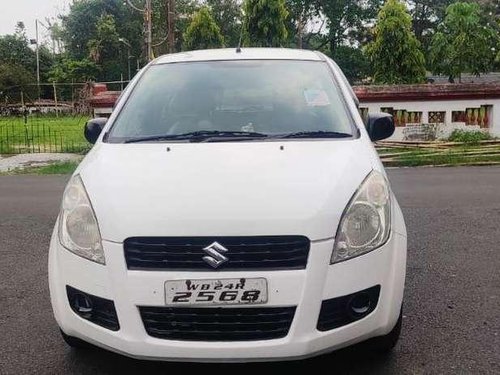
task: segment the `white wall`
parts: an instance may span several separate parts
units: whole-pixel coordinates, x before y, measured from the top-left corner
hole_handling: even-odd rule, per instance
[[[112,112],[113,108],[111,107],[108,107],[104,108],[94,108],[93,111],[93,116],[94,118],[101,117],[109,117]]]
[[[496,99],[462,100],[436,101],[422,101],[400,102],[386,102],[360,103],[360,108],[368,108],[369,113],[381,112],[381,108],[391,107],[397,110],[399,109],[414,112],[423,112],[422,123],[428,123],[428,112],[446,112],[445,125],[440,127],[439,133],[441,137],[446,137],[455,129],[480,130],[479,126],[466,126],[465,123],[452,123],[452,111],[463,111],[467,108],[478,108],[485,105],[493,106],[490,119],[489,129],[485,129],[495,136],[500,136],[500,98]],[[394,135],[389,140],[403,140],[403,127],[397,127]]]

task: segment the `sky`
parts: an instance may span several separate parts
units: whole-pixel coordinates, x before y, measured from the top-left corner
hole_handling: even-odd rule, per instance
[[[28,38],[35,38],[35,20],[37,18],[43,22],[46,17],[54,17],[68,9],[69,0],[0,0],[0,35],[9,34],[14,32],[16,23],[19,21],[23,21],[26,27]],[[46,33],[42,26],[40,32]]]

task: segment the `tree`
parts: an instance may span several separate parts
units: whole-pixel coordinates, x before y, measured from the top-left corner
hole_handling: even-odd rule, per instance
[[[493,28],[482,23],[479,4],[458,2],[447,7],[446,17],[438,32],[434,36],[432,40],[430,55],[430,63],[434,73],[447,75],[451,81],[458,77],[460,81],[462,72],[469,72],[478,75],[491,69],[495,58],[494,48],[498,42],[498,37]]]
[[[494,67],[493,65],[492,71],[500,71],[500,0],[476,0],[480,7],[481,13],[481,23],[485,26],[494,30],[495,35],[493,44],[497,44],[492,47],[492,51],[495,56]]]
[[[188,27],[184,36],[185,49],[190,50],[215,48],[223,46],[224,42],[219,26],[215,22],[208,7],[203,7],[198,11],[196,12],[189,26]]]
[[[34,76],[31,72],[21,65],[10,63],[0,63],[0,97],[8,100],[12,102],[19,102],[21,99],[21,92],[23,92],[25,101],[33,100],[37,89],[32,83],[36,81]]]
[[[52,18],[46,17],[45,21],[50,35],[50,39],[52,40],[52,51],[54,55],[57,53],[62,53],[64,49],[64,45],[63,38],[64,32],[62,26],[57,21]]]
[[[127,47],[123,44],[116,45],[116,36],[123,38],[131,45],[131,54],[137,58],[141,58],[143,41],[143,18],[142,14],[132,9],[122,1],[110,0],[87,0],[83,1],[72,1],[68,14],[61,15],[62,39],[65,49],[64,58],[76,60],[86,59],[92,54],[94,58],[99,57],[100,72],[97,78],[99,80],[114,80],[119,79],[121,74],[127,75]],[[111,32],[110,36],[105,35],[107,27]],[[105,42],[106,48],[101,44]],[[110,21],[111,16],[114,21]],[[110,44],[110,38],[113,39]]]
[[[25,37],[18,34],[1,36],[0,37],[0,63],[7,63],[19,65],[33,72],[36,70],[36,59],[35,52],[29,47],[27,39]]]
[[[119,44],[119,36],[116,30],[116,23],[114,17],[110,15],[103,15],[97,20],[96,27],[96,32],[95,37],[87,42],[87,46],[89,50],[89,56],[95,63],[99,63],[108,58],[113,58],[117,52]]]
[[[175,0],[175,50],[180,51],[184,45],[184,38],[186,31],[192,20],[193,15],[200,9],[200,0]],[[162,16],[164,19],[159,25],[163,25],[164,30],[167,25],[166,21],[167,17],[166,13]],[[167,43],[164,43],[161,48],[158,49],[159,52],[166,52]],[[166,10],[166,0],[153,0],[153,2],[158,1],[163,3],[163,9]],[[153,26],[153,30],[155,30],[155,20]],[[156,36],[159,40],[163,40],[157,36]]]
[[[419,83],[424,81],[426,73],[424,56],[420,48],[420,43],[416,38],[411,28],[412,22],[411,17],[408,12],[405,5],[398,0],[388,0],[382,8],[378,16],[377,23],[375,29],[375,40],[367,46],[366,51],[371,63],[373,70],[373,78],[375,83],[386,84],[404,84]]]
[[[241,29],[242,14],[240,5],[237,0],[206,0],[206,4],[210,7],[212,16],[219,27],[226,44],[228,46],[236,47],[238,45]]]
[[[243,5],[244,15],[245,38],[248,45],[258,47],[279,47],[285,42],[288,34],[286,27],[286,22],[288,15],[284,0],[245,0]]]
[[[331,57],[340,67],[348,80],[353,84],[358,83],[369,76],[370,68],[370,63],[361,49],[355,47],[345,46],[338,46]]]
[[[444,19],[447,6],[453,2],[453,0],[407,0],[409,11],[412,17],[413,29],[417,38],[421,43],[425,51],[428,51],[432,37],[437,27]]]
[[[64,58],[53,66],[53,67],[49,73],[49,80],[52,82],[59,82],[63,83],[74,82],[81,83],[95,80],[99,74],[99,68],[97,64],[89,59],[75,60]]]
[[[286,6],[289,12],[289,20],[291,24],[289,29],[294,31],[292,37],[296,40],[292,40],[298,48],[304,48],[304,37],[308,31],[308,24],[311,23],[313,17],[319,16],[319,10],[315,0],[286,0]]]
[[[380,7],[382,0],[366,0],[362,1],[348,0],[316,0],[317,7],[319,7],[319,11],[326,16],[327,22],[328,34],[324,44],[320,46],[328,45],[331,54],[335,53],[335,49],[339,46],[344,44],[348,41],[355,43],[361,40],[367,26],[369,26],[375,18]]]

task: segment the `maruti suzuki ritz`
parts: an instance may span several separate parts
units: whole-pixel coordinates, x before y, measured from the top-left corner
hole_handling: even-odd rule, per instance
[[[360,115],[356,96],[338,66],[322,53],[284,49],[248,49],[242,48],[187,52],[159,57],[139,72],[122,94],[110,118],[89,120],[85,128],[86,139],[95,144],[68,182],[49,248],[49,277],[52,308],[64,339],[71,347],[96,346],[137,358],[176,361],[259,361],[297,359],[317,355],[362,342],[380,353],[390,351],[400,335],[406,262],[406,231],[404,220],[372,142],[393,135],[394,123],[389,114],[371,114],[364,120]]]

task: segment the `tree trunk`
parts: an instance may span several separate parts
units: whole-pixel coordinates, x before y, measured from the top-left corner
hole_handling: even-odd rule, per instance
[[[334,36],[332,36],[329,43],[330,47],[330,52],[331,56],[333,56],[336,50],[337,46],[337,38]]]
[[[304,18],[302,13],[301,13],[298,18],[297,27],[297,47],[298,49],[302,49],[303,47],[303,38],[304,22]]]
[[[175,0],[166,0],[167,10],[167,22],[168,48],[168,52],[171,53],[175,52]]]

